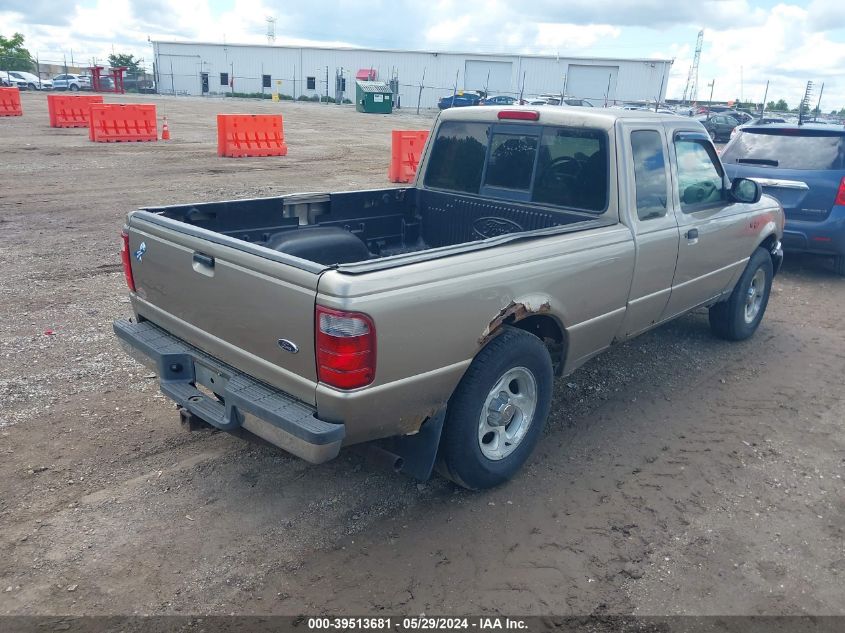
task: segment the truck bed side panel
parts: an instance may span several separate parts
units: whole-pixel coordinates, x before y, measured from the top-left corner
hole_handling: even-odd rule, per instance
[[[358,392],[343,393],[320,384],[317,391],[317,409],[321,420],[345,422],[349,443],[396,433],[399,424],[402,432],[412,432],[448,398],[470,362],[507,314],[548,314],[566,328],[569,348],[567,367],[609,346],[624,316],[633,267],[634,247],[630,229],[619,224],[571,233],[518,241],[488,250],[435,259],[399,268],[354,275],[330,270],[321,277],[317,301],[322,305],[367,313],[373,317],[378,337],[378,361],[374,386]]]

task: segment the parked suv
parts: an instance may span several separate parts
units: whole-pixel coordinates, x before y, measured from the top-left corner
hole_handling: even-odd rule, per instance
[[[27,90],[27,82],[23,80],[19,79],[15,77],[8,71],[0,71],[0,86],[5,87],[16,87],[23,90]]]
[[[87,90],[91,90],[91,77],[87,75],[71,74],[61,74],[54,77],[53,82],[53,88],[57,90],[68,90],[72,91]]]
[[[8,71],[8,75],[20,84],[20,82],[24,82],[26,84],[26,88],[32,90],[50,90],[53,86],[52,81],[48,79],[43,79],[31,73],[23,71]]]
[[[751,178],[761,184],[764,192],[777,198],[785,208],[786,222],[783,241],[785,251],[833,256],[836,272],[845,276],[845,126],[806,124],[800,126],[792,124],[751,124],[739,128],[734,138],[724,149],[722,159],[729,177]]]

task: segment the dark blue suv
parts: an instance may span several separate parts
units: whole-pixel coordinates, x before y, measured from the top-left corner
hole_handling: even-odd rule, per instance
[[[722,153],[722,159],[729,177],[752,178],[761,184],[764,192],[777,198],[784,208],[786,219],[783,243],[785,252],[803,252],[821,255],[833,256],[836,272],[845,276],[845,127],[807,123],[803,125],[789,124],[753,124],[742,126]]]

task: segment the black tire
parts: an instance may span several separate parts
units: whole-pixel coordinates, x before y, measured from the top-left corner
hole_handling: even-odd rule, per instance
[[[845,255],[839,255],[834,257],[834,269],[836,273],[841,276],[845,276]]]
[[[519,470],[531,453],[541,434],[550,408],[553,380],[553,370],[550,355],[542,341],[528,332],[508,327],[476,355],[449,402],[440,447],[442,472],[456,483],[470,489],[487,489],[507,481]],[[520,418],[529,420],[523,435],[514,445],[504,442],[505,450],[513,451],[499,459],[491,459],[482,452],[481,426],[483,409],[495,386],[510,371],[521,372],[524,377],[533,376],[536,396],[533,415]],[[515,423],[522,410],[517,407]],[[507,430],[512,425],[508,424],[503,427]]]
[[[36,90],[37,88],[37,86],[33,83],[29,83],[27,87],[31,90]]]
[[[75,92],[80,90],[79,86],[75,84],[71,84],[69,87],[69,90]]]
[[[709,320],[711,329],[715,335],[726,340],[739,341],[750,338],[759,326],[768,304],[773,276],[773,266],[770,254],[764,248],[757,248],[750,259],[746,268],[727,300],[713,305],[709,310]],[[749,292],[758,273],[764,275],[762,286],[756,285],[756,293],[753,302],[759,297],[758,309],[749,320]]]

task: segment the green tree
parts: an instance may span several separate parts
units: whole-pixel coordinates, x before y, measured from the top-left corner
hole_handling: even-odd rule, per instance
[[[32,71],[35,65],[33,57],[24,46],[24,36],[19,33],[15,33],[10,39],[0,35],[0,68],[7,70]]]
[[[767,109],[771,111],[776,111],[785,112],[789,111],[789,107],[786,101],[780,98],[777,102],[771,101],[767,103]]]
[[[124,66],[127,67],[127,73],[132,74],[141,72],[140,65],[142,60],[134,58],[134,55],[130,54],[121,53],[119,54],[112,54],[108,56],[108,62],[111,67],[120,67]]]

